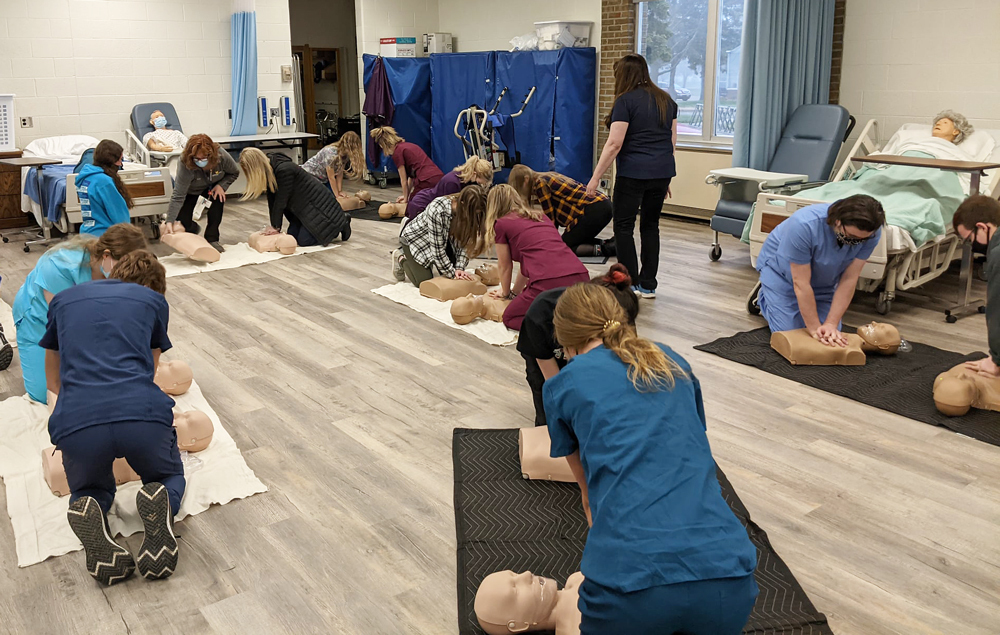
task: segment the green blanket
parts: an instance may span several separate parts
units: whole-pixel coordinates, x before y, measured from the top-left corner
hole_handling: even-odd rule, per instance
[[[955,212],[966,196],[961,180],[956,173],[936,169],[896,166],[878,169],[866,165],[849,180],[834,182],[803,191],[794,198],[799,198],[830,202],[858,194],[871,195],[882,203],[889,224],[900,227],[908,232],[917,246],[946,233]],[[744,228],[742,240],[749,244],[749,235],[753,217],[752,213]],[[907,156],[933,158],[930,154],[910,150],[902,155]]]

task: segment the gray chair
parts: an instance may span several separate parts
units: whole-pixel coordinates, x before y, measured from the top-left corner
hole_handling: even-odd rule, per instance
[[[140,140],[148,133],[154,130],[153,126],[149,123],[151,113],[159,109],[167,119],[167,128],[177,130],[183,132],[178,116],[172,104],[165,102],[153,102],[151,103],[138,104],[132,109],[131,116],[131,123],[136,135]]]
[[[177,167],[182,150],[178,148],[171,152],[152,151],[146,148],[142,141],[143,137],[154,130],[149,120],[152,112],[159,109],[167,119],[167,128],[183,132],[179,118],[172,104],[165,102],[140,103],[133,107],[130,117],[132,129],[126,131],[126,144],[125,151],[134,161],[152,167],[166,166],[172,175],[176,176]]]
[[[740,238],[759,192],[789,193],[828,182],[841,147],[855,125],[855,119],[840,105],[804,105],[797,108],[786,125],[767,172],[758,172],[752,177],[732,173],[740,170],[717,170],[708,176],[707,182],[721,186],[720,198],[710,224],[715,233],[710,255],[712,261],[721,259],[722,249],[719,240],[720,231]]]

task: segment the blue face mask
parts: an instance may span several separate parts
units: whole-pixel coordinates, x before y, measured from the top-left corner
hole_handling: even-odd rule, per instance
[[[205,168],[208,164],[208,159],[202,159],[200,160],[195,160],[195,164],[200,168]]]
[[[161,117],[156,117],[153,121],[154,128],[165,128],[167,123],[167,119],[163,116],[159,116]]]
[[[105,279],[109,278],[110,273],[106,271],[103,266],[103,259],[100,265],[100,270],[103,275]]]

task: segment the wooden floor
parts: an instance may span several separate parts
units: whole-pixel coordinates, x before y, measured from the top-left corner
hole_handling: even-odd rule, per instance
[[[520,357],[513,348],[497,349],[370,292],[392,280],[388,260],[398,225],[356,220],[352,240],[337,249],[260,265],[169,280],[171,358],[188,360],[206,396],[270,492],[208,510],[177,525],[182,551],[179,573],[163,583],[131,582],[102,589],[86,574],[82,551],[18,570],[10,523],[0,522],[0,633],[262,633],[439,634],[456,632],[455,535],[450,441],[452,428],[531,426],[533,411]],[[690,361],[703,386],[714,454],[759,524],[838,634],[1000,634],[1000,448],[858,404],[692,350],[693,345],[763,324],[744,311],[744,298],[754,281],[746,247],[727,237],[722,262],[709,263],[710,231],[703,225],[663,219],[659,297],[642,303],[639,331],[675,348]],[[978,315],[947,326],[938,312],[899,300],[890,319],[910,339],[966,353],[985,346],[985,322]],[[15,242],[0,247],[1,296],[9,304],[39,253],[23,254]],[[266,223],[262,204],[227,205],[222,243],[235,243]],[[0,374],[0,399],[24,393],[16,357],[11,369]],[[872,296],[860,296],[846,322],[874,319]],[[935,289],[945,293],[957,280],[951,276]]]

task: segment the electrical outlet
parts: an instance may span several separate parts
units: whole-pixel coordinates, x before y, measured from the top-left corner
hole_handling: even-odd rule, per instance
[[[610,183],[608,179],[600,179],[599,183],[599,187],[606,190],[610,187]]]
[[[278,108],[271,108],[270,111],[270,116],[272,119],[276,119],[279,117],[280,109]]]
[[[20,117],[20,126],[23,128],[29,128],[33,127],[33,121],[31,117]]]

